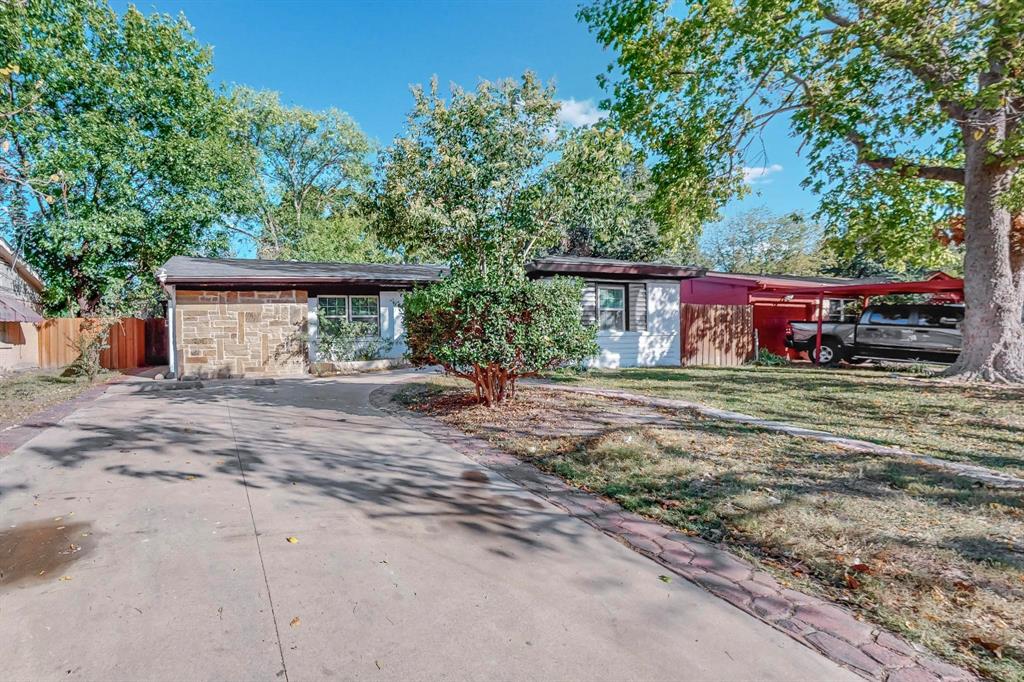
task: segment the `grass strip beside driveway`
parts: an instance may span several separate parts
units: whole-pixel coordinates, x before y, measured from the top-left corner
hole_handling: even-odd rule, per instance
[[[755,416],[906,449],[949,460],[973,463],[1020,477],[1024,475],[1024,389],[973,384],[967,385],[871,369],[818,369],[806,367],[766,367],[746,366],[733,368],[641,368],[554,373],[551,380],[570,384],[623,390],[654,396],[687,400]]]
[[[629,509],[704,538],[723,543],[792,586],[846,604],[867,618],[921,643],[948,660],[1000,680],[1020,680],[1024,675],[1024,502],[1019,492],[991,490],[899,458],[845,452],[833,446],[735,424],[650,409],[597,397],[522,389],[518,401],[499,411],[475,405],[470,392],[448,379],[405,387],[399,400],[501,447],[575,485],[609,497]]]
[[[21,422],[31,415],[41,410],[77,397],[92,387],[104,383],[114,374],[102,371],[93,382],[86,378],[60,376],[61,369],[48,369],[46,370],[32,370],[11,374],[0,378],[0,426],[7,426]]]

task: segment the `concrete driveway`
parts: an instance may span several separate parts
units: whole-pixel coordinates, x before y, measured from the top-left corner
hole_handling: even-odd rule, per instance
[[[155,382],[121,384],[0,461],[0,677],[7,680],[349,680],[590,680],[818,680],[857,679],[852,674],[688,582],[658,580],[666,569],[368,404],[370,391],[400,375],[279,381],[270,387],[230,382],[197,390],[158,390]]]

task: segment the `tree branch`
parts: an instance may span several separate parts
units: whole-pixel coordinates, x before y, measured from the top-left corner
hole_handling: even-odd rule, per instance
[[[875,155],[871,150],[870,146],[861,135],[855,132],[848,132],[845,137],[856,148],[858,156],[858,163],[862,163],[875,170],[894,170],[903,177],[937,180],[941,181],[952,182],[963,185],[965,181],[964,169],[956,167],[916,164],[906,159],[896,157]]]

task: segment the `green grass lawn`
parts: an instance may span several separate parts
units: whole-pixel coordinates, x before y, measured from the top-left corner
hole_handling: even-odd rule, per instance
[[[112,376],[110,372],[102,372],[92,383],[86,378],[61,377],[59,368],[52,370],[31,370],[0,377],[0,424],[7,425],[19,423],[32,414],[42,409],[76,397],[96,384],[102,383]]]
[[[402,388],[398,401],[480,437],[577,486],[611,498],[625,508],[725,546],[775,574],[784,584],[846,604],[866,618],[924,645],[947,660],[974,669],[986,677],[1006,682],[1024,680],[1024,494],[975,486],[973,482],[900,457],[848,452],[829,444],[677,411],[664,411],[593,396],[521,388],[516,401],[497,410],[476,404],[466,382],[440,378]],[[727,388],[740,377],[772,376],[758,372],[700,370],[695,374],[709,386],[718,379]],[[871,387],[871,377],[812,373],[811,378],[837,378]]]
[[[951,460],[971,462],[1016,475],[1024,475],[1024,389],[957,384],[928,378],[873,369],[818,369],[810,367],[766,367],[747,366],[735,368],[644,368],[555,373],[551,378],[559,382],[604,388],[614,388],[655,396],[682,399],[811,428],[820,429]]]

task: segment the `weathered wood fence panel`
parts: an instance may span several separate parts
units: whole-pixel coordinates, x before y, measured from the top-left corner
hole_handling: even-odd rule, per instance
[[[682,342],[681,347],[681,365],[738,366],[752,359],[754,351],[753,330],[753,310],[751,305],[717,305],[683,304],[681,311]]]
[[[67,366],[76,360],[79,353],[76,345],[83,332],[83,323],[87,323],[87,318],[51,318],[38,325],[39,365],[45,368]],[[109,348],[101,352],[100,362],[103,367],[109,369],[127,369],[145,366],[145,320],[133,318],[123,318],[115,322],[109,332]]]

